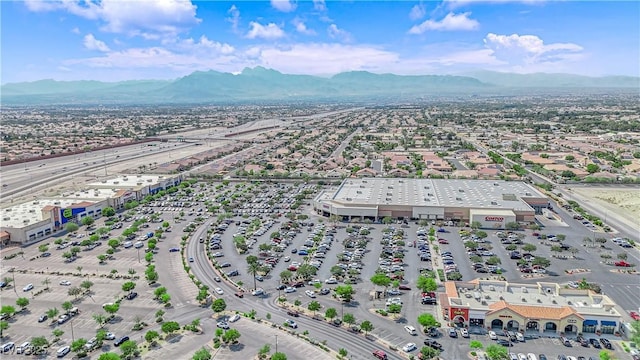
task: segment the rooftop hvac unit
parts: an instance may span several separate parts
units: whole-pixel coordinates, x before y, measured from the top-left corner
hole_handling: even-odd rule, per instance
[[[4,210],[7,212],[11,212],[12,210],[12,208],[8,208]]]
[[[101,182],[104,184],[105,183],[107,183],[107,180],[102,180]]]
[[[128,180],[128,176],[127,178],[126,176],[122,178],[125,182],[126,181]]]
[[[348,197],[347,199],[346,197],[346,201],[352,201],[352,198]]]
[[[532,194],[528,192],[524,194],[526,195],[524,196],[532,196]]]
[[[528,292],[526,287],[522,287],[521,290],[522,293],[527,293]]]
[[[459,189],[460,194],[461,193],[464,193],[464,189]]]
[[[489,288],[490,291],[495,291],[495,287],[492,285],[490,285]]]
[[[114,181],[114,185],[120,184],[119,183],[119,181]]]
[[[491,201],[491,205],[498,205],[498,203],[494,201]]]
[[[424,189],[430,189],[430,187],[428,186],[424,186]]]
[[[144,183],[141,182],[137,182],[137,185],[141,185]]]
[[[27,219],[23,220],[24,225],[25,224],[27,224],[31,221],[28,219]]]
[[[362,180],[362,183],[368,183],[368,181],[366,180]]]
[[[365,188],[365,186],[363,185],[358,186],[361,188]]]
[[[39,204],[39,201],[34,201],[31,203],[35,205]]]
[[[151,179],[147,179],[147,182],[151,183],[153,180]]]
[[[457,202],[458,201],[462,201],[462,198],[458,197],[456,197]]]
[[[9,217],[3,217],[3,221],[8,221],[12,218]]]
[[[362,194],[362,191],[357,191],[357,194]]]
[[[53,204],[55,205],[59,205],[60,203],[60,201],[54,201]]]
[[[137,178],[141,178],[143,176],[141,175],[137,175]]]
[[[36,212],[35,209],[30,209],[29,212],[31,213],[35,213]]]
[[[499,186],[499,183],[493,183],[494,186]]]

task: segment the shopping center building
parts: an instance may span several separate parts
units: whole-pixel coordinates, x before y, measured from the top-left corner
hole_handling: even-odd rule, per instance
[[[106,207],[112,207],[117,210],[123,209],[125,204],[130,201],[143,199],[147,195],[177,185],[181,182],[181,175],[120,175],[114,178],[93,184],[89,184],[83,190],[68,190],[55,197],[39,199],[14,205],[1,209],[0,238],[3,244],[11,243],[25,245],[40,241],[49,237],[64,229],[67,222],[81,223],[82,219],[87,216],[98,218],[102,215],[102,210]]]
[[[482,228],[503,229],[509,222],[532,222],[537,214],[549,206],[549,199],[531,185],[518,181],[485,180],[436,179],[377,178],[347,178],[338,187],[325,190],[314,199],[314,208],[317,213],[326,216],[335,215],[345,220],[356,219],[378,221],[386,217],[408,219],[422,219],[461,222],[478,221]]]
[[[475,280],[467,282],[456,282],[450,281],[445,283],[445,293],[440,294],[440,304],[444,318],[458,326],[475,326],[502,332],[504,330],[538,334],[557,335],[596,334],[613,334],[620,331],[623,316],[615,309],[616,305],[608,296],[585,290],[565,288],[556,283],[542,282],[531,284],[518,284],[492,280]]]

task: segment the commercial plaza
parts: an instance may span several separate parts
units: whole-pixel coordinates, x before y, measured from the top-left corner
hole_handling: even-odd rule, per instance
[[[616,309],[616,304],[608,296],[588,290],[572,289],[565,288],[556,283],[546,282],[539,282],[532,284],[518,284],[492,280],[474,280],[467,282],[456,282],[450,281],[445,283],[445,292],[440,295],[440,302],[444,317],[459,326],[476,326],[497,331],[507,330],[538,334],[561,335],[584,333],[613,334],[621,330],[622,316]]]
[[[383,217],[437,220],[460,222],[478,221],[483,228],[502,229],[508,222],[533,222],[536,214],[541,214],[543,209],[549,206],[548,198],[529,184],[519,181],[484,180],[431,179],[386,178],[347,178],[337,187],[323,191],[314,200],[314,208],[316,212],[325,216],[335,215],[347,220],[356,219],[378,221]]]
[[[12,243],[24,245],[43,240],[63,229],[67,222],[80,222],[84,217],[89,216],[96,218],[100,217],[105,207],[112,207],[117,210],[123,209],[127,202],[142,199],[146,196],[167,188],[178,185],[182,179],[182,175],[120,175],[116,177],[87,185],[85,189],[79,190],[69,190],[56,197],[37,199],[8,207],[2,209],[2,218],[0,222],[0,241],[4,244]]]

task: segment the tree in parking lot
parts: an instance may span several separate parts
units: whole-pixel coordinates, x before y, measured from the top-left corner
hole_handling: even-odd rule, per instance
[[[170,321],[162,324],[161,328],[163,332],[167,334],[171,334],[180,329],[180,324],[174,321]]]
[[[628,256],[628,254],[626,253],[619,253],[618,255],[617,253],[617,258],[621,260],[627,260]]]
[[[475,235],[481,239],[483,239],[487,237],[489,235],[484,231],[477,231],[476,230]]]
[[[106,317],[102,314],[93,314],[93,318],[94,320],[97,324],[99,328],[102,328],[105,324],[107,320]]]
[[[402,305],[400,304],[389,304],[387,307],[388,312],[396,314],[401,312],[402,308]]]
[[[632,329],[631,334],[630,341],[634,343],[636,347],[640,347],[640,320],[635,320],[630,324]]]
[[[602,360],[614,360],[614,359],[609,351],[605,350],[601,350],[599,353],[599,359]]]
[[[199,350],[193,355],[192,360],[208,360],[212,359],[212,357],[211,353],[204,347]]]
[[[120,355],[110,352],[106,352],[108,353],[104,353],[99,356],[98,360],[121,360],[121,359]]]
[[[119,310],[119,304],[117,303],[112,303],[114,304],[109,304],[104,306],[104,309],[109,315],[114,316]]]
[[[382,273],[377,273],[371,277],[370,281],[375,285],[384,287],[386,292],[386,288],[390,285],[391,281],[391,279],[386,275]]]
[[[472,250],[475,250],[480,246],[474,241],[469,240],[465,242],[464,243],[465,248]]]
[[[534,245],[529,243],[522,245],[522,250],[528,252],[532,252],[537,250],[537,247]]]
[[[82,293],[82,290],[78,287],[72,287],[68,289],[68,295],[70,296],[74,296],[75,299],[77,299],[79,295],[83,294]]]
[[[344,322],[350,326],[354,324],[356,321],[356,319],[354,315],[350,313],[346,313],[343,317],[343,322]]]
[[[437,290],[437,284],[435,280],[435,279],[426,276],[420,275],[418,278],[416,287],[417,286],[422,292],[432,292]]]
[[[547,259],[543,257],[534,257],[534,258],[532,261],[532,265],[536,266],[546,267],[550,266],[551,262]]]
[[[365,336],[368,334],[366,333],[373,331],[374,327],[372,323],[368,320],[364,320],[360,325],[360,329],[365,332]]]
[[[440,324],[435,318],[432,314],[427,313],[423,313],[418,316],[417,321],[419,324],[425,328],[438,327],[440,326]]]
[[[112,207],[106,207],[102,209],[102,215],[108,217],[114,216],[116,212],[114,208]]]
[[[480,341],[476,340],[471,340],[469,344],[470,348],[474,350],[478,350],[483,348],[483,344]]]
[[[165,293],[160,296],[160,301],[164,304],[169,304],[171,297],[168,293]]]
[[[262,268],[258,262],[257,261],[253,262],[249,262],[249,259],[247,259],[248,265],[247,264],[247,269],[248,273],[252,275],[254,282],[254,289],[258,288],[257,287],[256,278],[258,272],[262,270]]]
[[[104,264],[107,258],[107,255],[103,254],[101,254],[97,256],[98,260],[99,260],[99,264]]]
[[[72,233],[78,230],[79,228],[80,227],[76,224],[72,222],[68,222],[66,226],[65,224],[65,229],[68,233]]]
[[[316,275],[317,271],[317,268],[309,264],[303,264],[298,268],[297,272],[300,277],[306,280]]]
[[[59,315],[59,310],[56,308],[51,308],[47,310],[45,314],[46,314],[48,318],[52,320]]]
[[[30,340],[32,346],[36,349],[46,349],[49,345],[49,341],[43,336],[36,336],[38,337],[34,337]]]
[[[495,256],[490,256],[485,262],[486,264],[491,265],[496,265],[501,264],[501,261],[499,257]]]
[[[159,287],[154,290],[154,298],[156,299],[160,299],[161,296],[167,292],[167,291],[166,287]]]
[[[423,346],[420,351],[421,357],[422,360],[427,360],[434,359],[438,357],[440,353],[440,351],[431,347],[425,346]]]
[[[122,352],[123,357],[126,359],[130,359],[136,356],[137,353],[139,352],[137,343],[132,340],[128,340],[126,341],[120,345],[120,348]]]
[[[280,274],[280,283],[285,284],[289,282],[293,276],[293,274],[291,271],[287,270],[282,270],[282,271]]]
[[[87,342],[87,340],[83,338],[79,338],[72,342],[70,346],[71,350],[71,351],[75,352],[78,356],[78,357],[82,357],[80,355],[85,353],[85,346]]]
[[[153,344],[155,341],[155,340],[159,338],[160,336],[158,332],[154,330],[149,330],[145,335],[145,339],[149,344]]]
[[[325,317],[331,320],[337,316],[337,310],[334,308],[328,308],[325,313]]]
[[[63,302],[61,306],[62,306],[62,308],[65,312],[65,314],[68,314],[70,310],[74,307],[72,302],[71,304],[71,302],[69,301]]]
[[[287,360],[287,355],[281,352],[275,352],[270,358],[270,360]]]
[[[54,338],[53,342],[57,342],[64,333],[64,331],[58,328],[52,330],[52,334]]]
[[[226,343],[234,343],[239,339],[241,335],[239,331],[235,329],[230,329],[226,330],[222,337],[222,340]]]
[[[108,246],[115,250],[116,250],[119,245],[120,247],[120,241],[117,239],[110,239],[108,242]]]
[[[82,225],[88,226],[92,225],[95,221],[93,217],[89,216],[86,216],[82,218]]]
[[[43,244],[38,246],[38,250],[43,253],[48,251],[48,246],[47,244]]]
[[[487,346],[486,350],[487,356],[489,360],[508,360],[509,358],[508,351],[506,347],[492,344],[492,345]]]
[[[21,309],[21,311],[27,308],[30,302],[29,301],[26,297],[21,297],[16,300],[16,305],[20,307]]]
[[[223,300],[225,299],[217,299],[214,301],[213,302],[211,307],[214,312],[218,313],[224,311],[226,308],[226,302]]]
[[[129,282],[125,282],[122,286],[122,291],[130,293],[135,289],[136,285],[136,283],[131,281],[127,281]]]
[[[336,277],[340,276],[344,273],[344,269],[336,265],[331,267],[330,272],[332,275],[332,276]]]
[[[337,286],[334,290],[337,296],[346,302],[351,302],[353,294],[355,293],[351,285],[339,285],[341,286]]]
[[[520,224],[517,222],[509,222],[505,224],[505,229],[510,230],[519,230],[520,228]]]
[[[4,320],[0,321],[0,338],[4,336],[5,331],[9,328],[9,322]]]
[[[95,284],[92,281],[86,280],[80,284],[80,287],[84,289],[86,291],[90,291],[91,287]]]
[[[313,300],[315,301],[311,301],[308,305],[308,308],[311,312],[312,310],[315,317],[316,311],[317,311],[321,308],[321,304],[317,301]]]

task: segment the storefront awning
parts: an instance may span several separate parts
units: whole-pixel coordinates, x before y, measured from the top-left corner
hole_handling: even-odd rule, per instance
[[[618,324],[614,321],[601,321],[601,325],[604,326],[615,326]]]
[[[598,322],[597,320],[584,320],[583,323],[583,325],[590,326],[595,326],[599,323]]]

